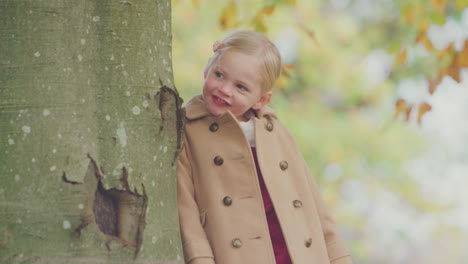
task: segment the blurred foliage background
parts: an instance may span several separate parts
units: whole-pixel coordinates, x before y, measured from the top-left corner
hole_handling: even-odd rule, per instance
[[[389,264],[402,263],[468,263],[468,253],[465,248],[468,241],[468,192],[464,191],[468,183],[468,37],[468,0],[263,0],[173,0],[173,65],[176,85],[184,101],[201,92],[203,81],[202,69],[212,53],[212,43],[236,29],[251,29],[263,32],[276,43],[282,54],[285,69],[274,91],[272,106],[293,133],[321,188],[325,199],[329,205],[352,252],[355,263]]]

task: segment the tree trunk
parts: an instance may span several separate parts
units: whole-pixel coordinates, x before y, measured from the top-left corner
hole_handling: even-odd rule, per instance
[[[175,263],[182,259],[176,201],[175,162],[180,145],[183,115],[180,99],[173,85],[171,49],[171,11],[170,0],[75,0],[1,0],[0,6],[0,263]]]

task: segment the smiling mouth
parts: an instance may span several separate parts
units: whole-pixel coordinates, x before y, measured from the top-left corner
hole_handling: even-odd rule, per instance
[[[220,98],[216,96],[213,96],[213,100],[215,104],[222,106],[230,106],[230,104]]]

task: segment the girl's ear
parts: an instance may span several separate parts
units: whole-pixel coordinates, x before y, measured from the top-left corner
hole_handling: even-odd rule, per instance
[[[270,92],[265,93],[252,107],[252,109],[256,110],[260,110],[260,109],[271,101],[272,97],[272,91],[268,91]]]

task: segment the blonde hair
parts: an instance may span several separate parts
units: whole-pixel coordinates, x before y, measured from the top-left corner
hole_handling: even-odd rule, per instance
[[[220,43],[217,49],[215,49],[215,53],[209,60],[203,71],[206,73],[214,66],[218,63],[223,54],[227,51],[232,50],[240,52],[246,55],[254,56],[258,61],[260,66],[259,68],[262,81],[262,89],[263,93],[267,92],[272,90],[281,72],[281,56],[276,46],[264,35],[258,32],[246,30],[241,30],[232,33],[224,38]]]

